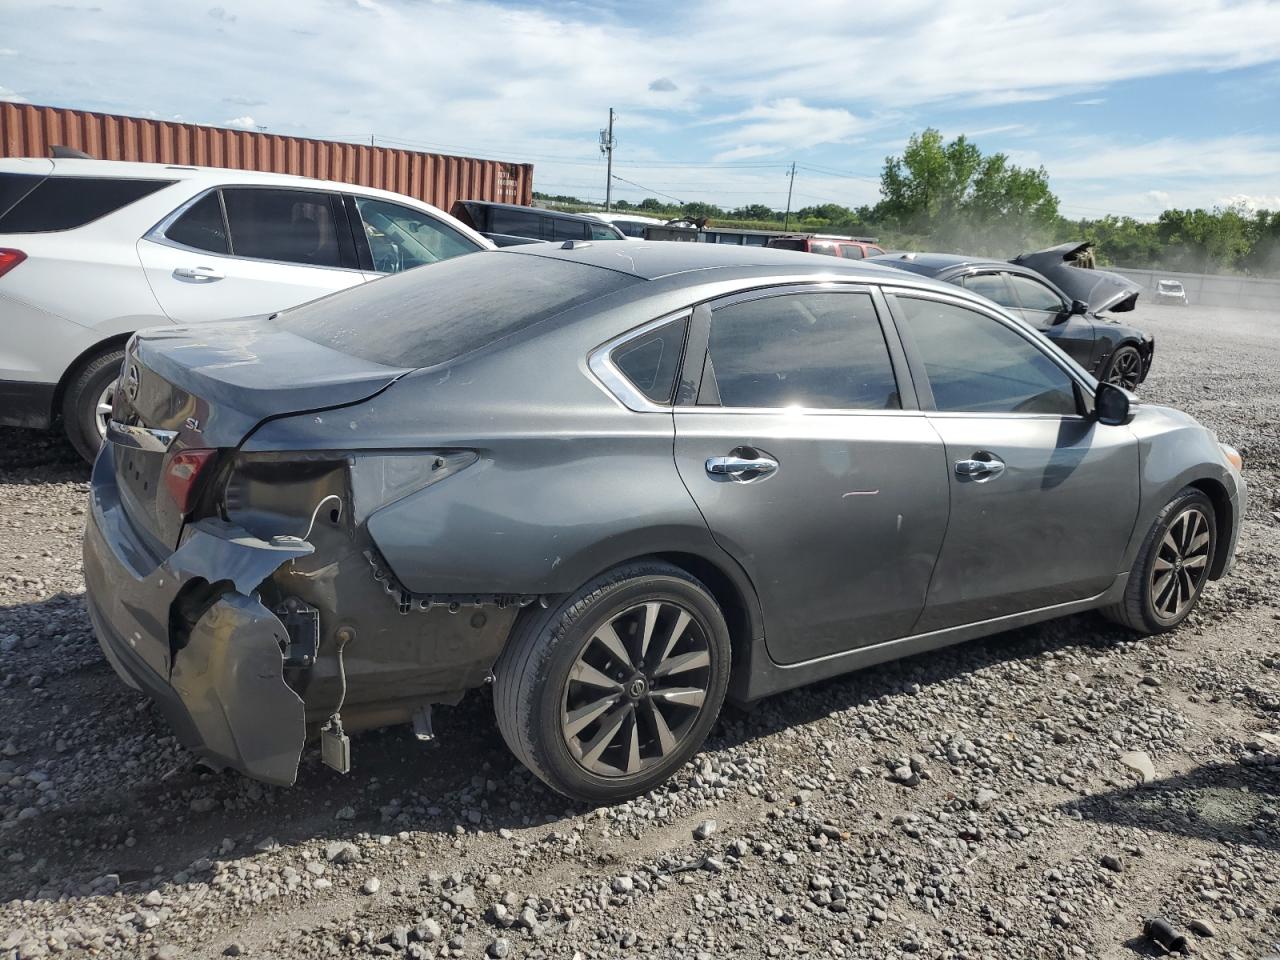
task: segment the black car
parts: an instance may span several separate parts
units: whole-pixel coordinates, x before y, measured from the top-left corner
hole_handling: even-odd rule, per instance
[[[1036,327],[1096,378],[1132,390],[1145,380],[1152,362],[1154,337],[1102,314],[1133,310],[1141,286],[1117,274],[1076,265],[1087,258],[1091,244],[1072,242],[1005,261],[938,253],[908,253],[869,258],[868,262],[891,266],[961,286],[994,302]]]
[[[596,240],[626,240],[625,236],[617,227],[593,217],[542,208],[472,200],[461,200],[452,205],[451,214],[489,239],[499,248],[539,241]]]

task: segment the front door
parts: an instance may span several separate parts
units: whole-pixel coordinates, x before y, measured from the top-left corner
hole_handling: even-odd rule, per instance
[[[916,405],[898,345],[893,349],[903,376],[901,389],[871,293],[857,289],[758,293],[732,299],[712,310],[707,354],[685,359],[703,367],[698,406],[677,406],[675,452],[680,474],[721,547],[733,556],[751,578],[761,602],[768,650],[777,662],[794,663],[905,635],[919,616],[948,517],[946,466],[941,440]]]
[[[136,249],[155,297],[167,316],[179,324],[274,313],[365,281],[354,258],[354,245],[340,199],[323,191],[248,187],[228,187],[205,194],[159,233],[140,239]]]
[[[951,505],[950,522],[917,633],[986,620],[1094,596],[1109,587],[1119,571],[1138,509],[1139,469],[1137,442],[1128,427],[1103,425],[1082,414],[1078,384],[1039,343],[998,317],[958,303],[902,293],[889,299],[921,381],[927,381],[929,419],[945,444]]]
[[[1009,271],[1007,281],[1020,307],[1018,313],[1029,323],[1052,339],[1055,344],[1085,369],[1091,371],[1095,347],[1094,323],[1087,315],[1072,312],[1069,304],[1061,294],[1038,279]]]

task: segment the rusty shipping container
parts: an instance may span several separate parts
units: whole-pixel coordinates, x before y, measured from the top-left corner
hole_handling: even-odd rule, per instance
[[[532,201],[533,165],[420,152],[404,149],[339,142],[0,101],[0,157],[48,157],[53,145],[72,147],[99,159],[220,167],[300,175],[384,189],[412,196],[446,210],[458,199],[476,199],[529,205]]]

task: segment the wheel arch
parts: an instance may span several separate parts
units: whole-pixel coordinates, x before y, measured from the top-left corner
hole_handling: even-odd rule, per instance
[[[129,330],[114,334],[99,341],[84,350],[71,361],[63,372],[56,386],[52,403],[52,415],[55,419],[61,415],[66,392],[69,385],[84,367],[95,358],[116,349],[123,349],[135,331]]]
[[[1234,529],[1235,520],[1234,513],[1235,507],[1225,486],[1216,479],[1205,477],[1191,481],[1187,485],[1204,493],[1210,500],[1214,509],[1215,534],[1217,547],[1209,573],[1209,578],[1215,580],[1221,578],[1224,574],[1230,558],[1230,551],[1229,547]]]

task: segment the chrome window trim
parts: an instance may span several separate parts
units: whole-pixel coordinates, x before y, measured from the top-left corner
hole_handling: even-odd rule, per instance
[[[642,413],[671,413],[674,405],[654,403],[620,371],[611,358],[611,354],[616,348],[641,337],[667,324],[683,319],[691,322],[694,307],[686,307],[627,331],[595,348],[588,356],[588,368],[597,383],[607,394],[630,410]]]
[[[190,208],[211,193],[226,188],[291,190],[321,194],[327,196],[345,196],[341,191],[326,190],[301,187],[279,187],[272,185],[230,183],[208,187],[181,204],[144,234],[141,239],[184,252],[202,256],[215,257],[225,261],[268,264],[307,269],[336,271],[363,275],[377,271],[365,271],[360,268],[316,265],[214,252],[197,248],[172,240],[165,235],[165,231]]]

